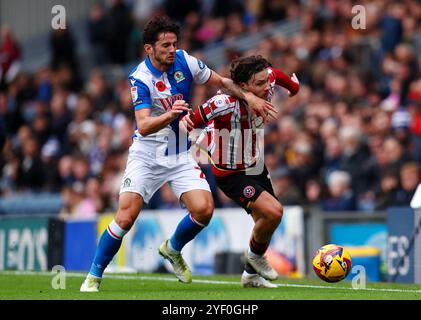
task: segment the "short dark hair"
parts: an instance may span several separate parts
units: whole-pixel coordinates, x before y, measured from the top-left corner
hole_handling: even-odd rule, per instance
[[[158,37],[160,33],[165,32],[170,32],[175,33],[178,38],[180,31],[179,25],[175,23],[165,16],[157,16],[148,21],[143,33],[143,44],[149,44],[154,45],[158,41]]]
[[[230,72],[231,74],[231,78],[236,84],[248,82],[253,75],[271,66],[271,65],[266,59],[259,55],[257,56],[251,56],[238,58],[234,60],[231,64]]]

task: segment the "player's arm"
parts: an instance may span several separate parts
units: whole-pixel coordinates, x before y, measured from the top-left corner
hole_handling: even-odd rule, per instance
[[[194,112],[192,109],[189,109],[188,114],[183,117],[180,122],[184,131],[189,132],[194,129],[202,127],[207,124],[210,120],[206,116],[203,109],[203,105],[202,105],[198,107],[197,107]]]
[[[236,99],[225,95],[216,95],[203,104],[197,107],[195,111],[189,110],[189,114],[182,118],[182,122],[185,127],[189,131],[195,128],[199,128],[204,126],[210,122],[218,117],[226,115],[234,110],[235,106]]]
[[[298,79],[295,74],[295,73],[290,77],[284,73],[284,72],[279,69],[271,68],[273,73],[275,76],[276,80],[276,84],[285,88],[289,91],[289,96],[291,97],[297,94],[299,90],[299,83]]]
[[[184,56],[188,65],[190,71],[196,83],[201,84],[209,84],[219,89],[223,88],[226,93],[240,99],[246,100],[248,104],[255,113],[262,116],[265,120],[268,114],[276,118],[277,109],[272,104],[267,101],[256,96],[255,95],[244,90],[237,85],[229,78],[222,77],[217,73],[209,68],[200,60],[188,54],[187,52],[183,51]]]
[[[175,101],[170,111],[157,116],[151,116],[152,102],[148,86],[142,80],[129,77],[132,100],[135,112],[135,115],[138,131],[142,136],[146,136],[156,132],[166,127],[184,111],[188,111],[188,104],[183,100],[179,100]]]
[[[187,131],[191,131],[193,129],[203,127],[206,123],[207,125],[208,121],[203,115],[203,110],[200,105],[194,112],[192,109],[189,109],[189,113],[182,118],[181,120],[184,126],[187,130]]]
[[[247,101],[248,104],[254,112],[258,115],[262,116],[265,122],[267,116],[268,116],[276,120],[277,116],[277,111],[275,107],[269,102],[254,95],[254,94],[243,89],[234,83],[231,79],[223,77],[214,71],[212,71],[211,75],[207,83],[219,88],[223,87],[228,94]]]
[[[167,126],[174,120],[179,117],[182,112],[189,110],[188,105],[184,100],[176,100],[173,105],[171,111],[165,113],[158,116],[152,117],[150,108],[143,108],[135,111],[135,115],[137,123],[138,131],[142,136],[146,136],[159,131]]]

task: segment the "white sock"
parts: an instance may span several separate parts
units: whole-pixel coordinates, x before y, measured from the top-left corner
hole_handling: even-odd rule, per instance
[[[121,228],[115,221],[116,220],[111,220],[113,221],[109,224],[107,228],[111,236],[116,238],[117,239],[121,240],[128,231]]]

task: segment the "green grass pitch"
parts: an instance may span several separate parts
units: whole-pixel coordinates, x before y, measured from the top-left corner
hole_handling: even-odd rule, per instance
[[[328,300],[421,300],[421,285],[381,283],[367,283],[366,289],[353,289],[350,281],[344,281],[333,284],[325,283],[320,280],[311,278],[299,279],[280,279],[274,282],[278,284],[278,288],[269,289],[253,288],[242,288],[239,281],[240,275],[195,276],[192,284],[183,284],[177,281],[172,274],[106,274],[103,280],[100,293],[80,293],[79,288],[86,274],[66,272],[65,282],[55,282],[56,284],[65,285],[65,289],[53,289],[54,274],[46,272],[41,273],[33,272],[0,272],[0,300],[151,300]]]

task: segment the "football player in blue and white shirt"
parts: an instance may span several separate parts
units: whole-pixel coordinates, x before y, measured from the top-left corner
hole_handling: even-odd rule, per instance
[[[210,69],[200,60],[177,48],[179,27],[165,17],[154,17],[147,25],[143,34],[144,48],[148,57],[134,69],[129,77],[136,121],[132,145],[129,150],[127,165],[120,189],[119,207],[116,216],[101,236],[90,271],[80,290],[84,292],[98,292],[104,270],[118,251],[123,237],[131,229],[143,206],[164,183],[168,183],[176,195],[185,206],[189,212],[180,222],[171,238],[163,242],[158,252],[173,265],[175,276],[183,283],[190,283],[192,279],[191,272],[180,253],[184,245],[190,241],[209,223],[213,213],[214,205],[209,186],[201,169],[188,151],[189,145],[186,133],[179,130],[180,116],[192,111],[189,107],[190,93],[193,83],[211,85],[217,88],[222,88],[232,95],[246,100],[258,115],[275,117],[276,109],[267,101],[257,97],[235,85],[231,79],[222,77]]]

